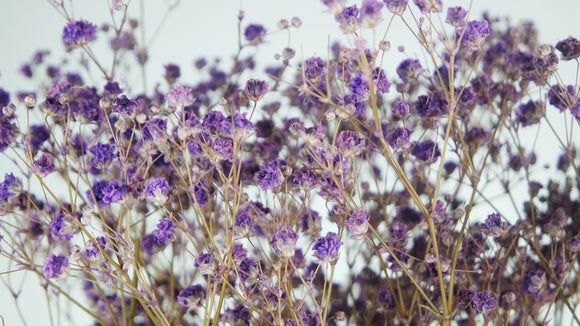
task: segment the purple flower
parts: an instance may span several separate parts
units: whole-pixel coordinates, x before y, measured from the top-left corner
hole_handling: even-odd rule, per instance
[[[174,84],[181,75],[179,66],[174,64],[168,64],[164,66],[165,70],[165,74],[164,77],[169,84]]]
[[[41,155],[41,156],[38,160],[34,161],[32,165],[32,170],[36,173],[40,175],[42,177],[44,177],[56,171],[55,165],[54,165],[52,156],[48,154],[45,153]]]
[[[476,148],[485,144],[489,140],[490,136],[490,132],[481,127],[474,127],[470,129],[469,129],[465,135],[465,140],[469,145],[472,148]]]
[[[564,40],[558,42],[555,47],[561,52],[563,60],[571,60],[580,57],[580,40],[579,40],[571,36]]]
[[[486,20],[480,21],[472,21],[468,22],[462,30],[457,33],[463,33],[463,37],[461,42],[463,46],[467,51],[469,53],[477,51],[482,47],[484,43],[486,38],[491,35],[491,31]]]
[[[398,76],[405,82],[410,82],[417,79],[423,71],[419,60],[413,59],[406,59],[399,64],[396,71]]]
[[[459,290],[456,296],[456,300],[458,303],[458,307],[467,311],[468,315],[471,317],[475,316],[476,312],[474,305],[473,299],[474,299],[476,293],[475,292],[472,288],[467,288]]]
[[[216,111],[212,111],[207,113],[203,119],[202,125],[204,130],[205,131],[211,134],[215,134],[219,133],[226,134],[230,134],[233,128],[231,119],[226,119],[222,112]]]
[[[258,44],[262,42],[263,42],[265,36],[267,32],[265,28],[262,25],[258,24],[251,24],[247,26],[245,30],[244,35],[248,41],[252,44]]]
[[[393,14],[402,15],[405,10],[407,6],[408,0],[384,0],[386,6],[388,10],[392,12]]]
[[[117,179],[114,179],[105,187],[102,190],[103,197],[102,198],[103,203],[108,204],[112,204],[118,202],[122,200],[124,195],[128,193],[127,186],[121,183],[121,181]]]
[[[392,112],[394,116],[400,119],[405,119],[409,117],[410,115],[410,105],[407,103],[403,101],[398,101],[393,105],[392,110]]]
[[[96,32],[97,26],[85,20],[78,21],[72,21],[68,22],[64,28],[62,37],[65,44],[68,48],[77,48],[81,47],[90,42],[96,39]]]
[[[529,101],[529,102],[522,104],[517,108],[515,122],[521,124],[523,127],[539,123],[541,119],[544,115],[543,103],[539,102]]]
[[[167,180],[163,178],[157,178],[159,179],[154,179],[150,181],[145,190],[146,196],[153,198],[155,202],[161,203],[165,203],[168,199],[169,187]]]
[[[492,311],[496,309],[497,307],[496,299],[494,297],[493,298],[489,292],[484,290],[485,291],[476,292],[473,298],[473,302],[477,310],[478,311],[485,315]]]
[[[269,85],[266,81],[255,79],[249,79],[246,83],[244,91],[244,93],[247,97],[253,101],[257,102],[258,101],[267,93]]]
[[[562,112],[569,108],[574,104],[575,100],[575,89],[573,85],[569,85],[565,88],[561,86],[556,84],[551,87],[548,93],[549,103],[560,110]]]
[[[103,168],[114,159],[116,158],[115,151],[115,146],[110,144],[97,143],[97,144],[89,148],[89,152],[92,153],[92,157],[89,162],[90,165],[97,168]]]
[[[443,104],[438,99],[431,95],[422,95],[417,98],[417,102],[415,104],[415,108],[418,114],[422,118],[428,118],[437,117],[444,112]]]
[[[355,77],[351,78],[349,85],[349,89],[355,100],[356,101],[364,100],[367,96],[369,92],[368,83],[365,76],[362,72],[359,72]]]
[[[339,239],[337,234],[332,232],[328,232],[326,236],[318,238],[313,246],[314,256],[317,260],[319,264],[324,264],[328,263],[335,264],[339,257],[339,250],[343,243]]]
[[[72,239],[75,234],[79,232],[79,229],[75,223],[78,223],[72,215],[65,213],[59,213],[54,219],[51,225],[51,231],[57,238],[61,240],[68,241]]]
[[[498,213],[493,213],[488,216],[481,228],[484,233],[489,236],[497,237],[501,236],[510,229],[510,226],[506,223],[502,221],[502,216]]]
[[[443,8],[442,1],[440,0],[414,0],[415,5],[419,8],[422,14],[441,12]]]
[[[200,252],[194,261],[194,267],[198,268],[203,275],[212,274],[216,273],[217,271],[218,262],[215,257],[213,253],[206,253]]]
[[[216,158],[221,159],[225,159],[227,160],[233,158],[234,152],[233,141],[231,138],[227,138],[217,137],[212,145],[213,149],[219,154]]]
[[[459,6],[455,7],[448,8],[447,15],[445,22],[457,28],[463,26],[465,23],[465,19],[467,15],[467,11],[463,8]]]
[[[385,73],[382,68],[376,67],[373,71],[372,78],[373,82],[378,90],[383,93],[388,93],[390,88],[391,84],[387,79]]]
[[[415,144],[411,154],[415,156],[418,160],[430,163],[434,163],[441,154],[437,144],[431,140],[425,140],[425,141]]]
[[[355,23],[359,14],[359,9],[358,9],[356,4],[348,7],[345,7],[341,14],[339,14],[335,15],[335,20],[342,25],[346,25],[342,29],[348,28],[351,24]]]
[[[383,6],[381,2],[374,0],[368,0],[364,2],[362,6],[361,5],[359,20],[362,26],[367,27],[372,27],[376,26],[381,23],[383,19],[381,14],[381,10]]]
[[[137,97],[132,99],[127,98],[125,95],[120,95],[122,96],[117,97],[113,103],[111,107],[111,111],[125,116],[131,117],[137,114],[138,110],[142,107],[143,103],[142,98]]]
[[[69,266],[69,262],[67,257],[63,256],[56,256],[55,254],[51,254],[46,260],[43,267],[43,271],[44,275],[47,279],[56,278],[60,278],[64,276],[68,272]]]
[[[521,283],[521,288],[524,295],[533,295],[535,300],[539,300],[541,292],[547,287],[546,273],[540,270],[535,271],[531,271],[525,274],[523,279]]]
[[[118,82],[110,81],[109,80],[105,86],[104,85],[104,90],[105,94],[114,95],[118,95],[122,93],[123,91],[119,86]]]
[[[235,231],[237,238],[243,238],[247,237],[251,235],[253,230],[253,224],[251,218],[248,214],[242,213],[238,214],[235,218]]]
[[[384,285],[380,287],[378,292],[377,295],[377,302],[387,308],[393,308],[395,304],[395,303],[392,292],[389,286]]]
[[[397,126],[397,127],[391,130],[387,135],[386,139],[390,146],[394,149],[398,148],[407,144],[408,144],[410,140],[410,136],[412,135],[414,131],[409,130],[408,128]]]
[[[167,124],[167,120],[156,118],[147,122],[142,128],[143,139],[147,141],[151,142],[155,144],[161,144],[166,141],[167,137],[167,131],[166,133]]]
[[[208,183],[205,177],[199,181],[195,183],[193,191],[195,198],[196,201],[199,206],[202,206],[208,204],[209,202],[210,197],[213,192],[212,188],[208,187]]]
[[[202,306],[205,300],[206,296],[206,291],[202,285],[196,284],[197,285],[192,285],[180,291],[177,296],[177,300],[182,306],[186,307],[188,311],[195,308]]]
[[[351,214],[349,219],[345,221],[345,226],[353,233],[351,237],[354,239],[363,239],[367,232],[369,227],[370,215],[365,213],[364,209],[360,209],[355,211]]]
[[[283,176],[276,162],[266,162],[260,169],[256,175],[257,183],[262,190],[266,190],[271,189],[277,187],[280,183]]]
[[[153,233],[155,238],[154,239],[156,244],[161,247],[168,245],[173,239],[173,232],[177,227],[170,218],[164,218],[159,221],[157,225],[157,229]]]
[[[86,245],[86,256],[89,258],[96,257],[99,253],[99,248],[104,251],[106,243],[106,238],[102,236],[98,236],[100,237],[96,237],[97,245],[95,245],[93,241],[89,240]]]
[[[295,253],[296,247],[296,243],[298,239],[298,236],[294,230],[288,225],[283,225],[280,229],[275,235],[271,243],[273,247],[282,257],[287,258],[293,257]]]
[[[336,146],[338,150],[338,153],[344,157],[354,157],[358,155],[363,151],[366,146],[366,138],[355,131],[348,130],[340,132],[336,140]]]
[[[12,173],[9,174],[5,174],[5,176],[4,180],[0,185],[0,199],[4,200],[5,201],[14,194],[14,193],[10,191],[10,187],[14,184],[16,183],[16,179]]]
[[[390,244],[396,245],[398,246],[402,246],[406,243],[408,238],[407,229],[407,225],[403,223],[399,222],[394,222],[390,224],[389,232],[390,230],[391,239],[389,240]]]
[[[193,89],[188,87],[184,87],[180,86],[170,90],[169,94],[165,96],[165,100],[166,99],[171,111],[177,110],[181,110],[185,107],[190,105],[194,103],[195,99],[193,95]]]
[[[322,76],[326,73],[326,63],[322,58],[318,57],[313,57],[306,60],[304,65],[304,71],[306,79],[311,80],[317,79],[318,78]]]

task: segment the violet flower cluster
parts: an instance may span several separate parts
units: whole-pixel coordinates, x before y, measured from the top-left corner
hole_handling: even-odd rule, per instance
[[[345,0],[322,0],[346,41],[331,44],[329,56],[295,56],[295,49],[285,48],[260,72],[251,48],[260,46],[277,30],[300,28],[300,19],[281,20],[276,28],[246,21],[240,12],[239,50],[230,69],[208,57],[194,62],[200,81],[183,80],[180,66],[169,62],[157,87],[134,93],[114,68],[120,64],[147,65],[147,49],[136,40],[139,23],[98,25],[69,17],[64,3],[54,5],[68,19],[61,38],[71,57],[84,50],[107,82],[102,85],[89,84],[86,71],[62,74],[58,65],[50,65],[48,52],[40,50],[20,72],[46,86],[34,93],[0,90],[0,151],[14,167],[0,184],[0,254],[12,263],[0,277],[13,272],[37,274],[51,295],[62,294],[98,325],[403,325],[544,324],[561,315],[578,323],[580,236],[580,175],[577,146],[580,117],[580,86],[559,76],[559,69],[578,69],[580,42],[574,35],[553,45],[539,43],[534,23],[510,25],[507,19],[477,18],[464,7],[448,7],[440,0],[368,0],[347,5]],[[388,25],[405,25],[424,53],[409,56],[394,65]],[[549,129],[561,154],[548,164],[549,179],[538,162],[547,155],[526,137],[541,124]],[[106,39],[115,56],[120,50],[135,54],[132,62],[116,60],[112,68],[102,65],[89,47]],[[514,207],[496,205],[497,194],[510,200]],[[115,1],[111,11],[127,12],[122,1]],[[566,121],[565,131],[554,127],[556,118]],[[368,34],[385,35],[377,41],[363,38]],[[85,297],[70,296],[81,289]]]

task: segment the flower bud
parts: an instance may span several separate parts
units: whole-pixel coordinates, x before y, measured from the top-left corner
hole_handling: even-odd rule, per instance
[[[35,94],[31,94],[27,96],[26,96],[24,100],[25,104],[28,108],[32,108],[36,106],[37,102],[37,99]]]

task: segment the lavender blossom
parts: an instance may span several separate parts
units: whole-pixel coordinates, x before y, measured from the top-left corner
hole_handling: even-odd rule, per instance
[[[81,20],[77,21],[71,21],[65,26],[63,31],[62,38],[65,44],[69,48],[77,48],[82,47],[88,43],[96,39],[96,25],[93,24],[85,20]]]
[[[46,260],[43,266],[43,270],[44,276],[48,279],[57,278],[61,278],[65,276],[68,272],[69,268],[69,261],[67,257],[63,256],[58,256],[52,253]]]
[[[402,15],[405,10],[407,6],[408,0],[384,0],[385,4],[389,11],[391,11],[393,14]]]
[[[197,285],[192,285],[180,291],[177,297],[177,301],[189,311],[195,308],[202,306],[205,300],[206,296],[206,291],[202,285],[196,284]]]
[[[244,94],[250,99],[255,102],[256,102],[263,98],[263,96],[267,93],[269,84],[265,81],[256,79],[249,79],[246,83],[245,89],[244,90]]]
[[[563,60],[571,60],[580,57],[580,40],[570,36],[566,39],[558,42],[555,47],[561,52]]]
[[[266,162],[260,169],[256,175],[257,184],[259,185],[262,190],[266,190],[270,189],[275,188],[279,185],[282,180],[282,173],[279,168],[276,162]]]
[[[472,21],[468,22],[465,26],[459,33],[463,33],[461,45],[469,52],[479,51],[483,45],[487,37],[491,35],[491,31],[489,28],[487,21],[483,20],[484,21]]]
[[[339,250],[343,243],[339,239],[337,233],[328,232],[326,236],[318,238],[315,243],[313,247],[314,252],[314,256],[317,260],[319,264],[324,264],[328,263],[335,264],[339,257]]]
[[[272,241],[272,246],[282,257],[287,258],[293,257],[295,253],[296,247],[296,243],[298,239],[298,235],[294,232],[290,226],[284,224],[280,229],[275,235]]]
[[[50,155],[45,153],[41,155],[41,156],[38,160],[34,161],[32,165],[32,170],[36,173],[42,177],[44,177],[56,171],[55,164],[54,166],[53,157]]]
[[[264,39],[267,32],[267,31],[262,25],[258,24],[252,24],[247,26],[244,32],[244,35],[246,39],[247,40],[252,44],[257,44],[262,43]]]
[[[359,209],[351,214],[349,219],[345,221],[345,225],[352,233],[352,239],[360,239],[364,238],[368,230],[369,226],[370,215],[366,214],[363,209]]]

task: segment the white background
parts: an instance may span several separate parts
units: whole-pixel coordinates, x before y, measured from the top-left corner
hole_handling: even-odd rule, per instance
[[[209,59],[216,56],[227,58],[237,50],[237,16],[240,9],[245,11],[245,24],[261,23],[270,31],[275,31],[279,19],[302,18],[302,28],[292,30],[289,38],[285,31],[268,35],[267,44],[258,48],[260,58],[274,61],[273,55],[287,45],[296,49],[298,56],[308,57],[313,55],[326,56],[329,37],[336,39],[341,33],[333,19],[318,0],[261,0],[229,1],[225,0],[205,1],[183,0],[176,10],[172,11],[151,44],[148,79],[158,81],[162,80],[164,63],[176,63],[182,67],[183,82],[195,77],[195,71],[192,67],[193,60],[202,56]],[[30,60],[37,49],[51,49],[50,62],[57,63],[64,53],[61,37],[65,19],[45,0],[0,0],[0,86],[14,94],[16,90],[33,90],[36,85],[19,76],[18,70],[23,62]],[[572,35],[580,39],[580,0],[474,0],[471,18],[480,18],[480,13],[486,8],[492,15],[509,16],[515,24],[524,19],[533,19],[540,32],[540,41],[551,44]],[[48,325],[49,321],[43,292],[37,290],[39,281],[34,275],[27,275],[19,302],[29,325]],[[155,0],[134,1],[130,3],[132,10],[130,16],[136,17],[141,3],[146,3],[144,10],[148,44],[167,7],[167,1]],[[106,2],[97,0],[74,0],[74,18],[86,19],[98,24],[108,20]],[[10,294],[0,284],[0,314],[7,325],[20,325]],[[397,31],[390,38],[393,48],[413,42],[411,34]],[[461,5],[467,8],[470,1],[445,2],[446,6]],[[19,284],[22,275],[12,275],[12,284]],[[387,76],[395,77],[394,69],[386,65]],[[0,179],[6,171],[6,166],[0,163]],[[261,71],[256,71],[256,78],[265,78]],[[7,271],[0,259],[0,273]],[[82,320],[77,325],[89,325],[90,321]],[[554,147],[549,142],[539,146]],[[96,76],[94,83],[103,83]],[[105,66],[111,63],[107,60]]]

